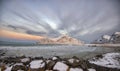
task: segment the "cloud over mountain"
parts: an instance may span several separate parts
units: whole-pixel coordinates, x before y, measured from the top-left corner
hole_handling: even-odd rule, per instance
[[[9,0],[3,0],[5,1],[1,1],[2,6],[0,8],[1,11],[0,12],[1,17],[0,18],[0,24],[1,28],[19,32],[24,33],[38,35],[43,35],[51,37],[55,37],[65,33],[77,38],[81,38],[84,40],[88,41],[92,39],[96,39],[99,34],[112,33],[116,31],[120,31],[119,27],[120,25],[120,2],[119,0],[104,0],[99,1],[93,0],[90,1],[86,0],[46,0],[34,0],[36,1],[31,0],[27,1],[23,0],[13,0],[7,1]]]

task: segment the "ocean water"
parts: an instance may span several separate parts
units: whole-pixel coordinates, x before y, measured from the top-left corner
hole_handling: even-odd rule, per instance
[[[0,46],[0,50],[4,51],[5,53],[4,57],[5,56],[12,56],[10,57],[15,56],[20,56],[24,55],[28,57],[30,56],[31,57],[41,57],[41,56],[45,58],[54,57],[52,56],[57,56],[64,57],[64,58],[76,56],[80,58],[87,58],[92,57],[98,54],[101,54],[111,52],[119,52],[120,48],[113,48],[99,47],[95,47],[79,46],[74,46],[70,45],[72,46],[61,45],[63,46],[59,45],[46,45],[42,46]]]

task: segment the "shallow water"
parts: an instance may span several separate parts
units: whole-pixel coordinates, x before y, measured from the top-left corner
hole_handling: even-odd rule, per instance
[[[86,58],[92,57],[98,54],[101,54],[111,52],[118,52],[119,49],[120,51],[120,48],[109,48],[99,47],[95,47],[79,46],[67,46],[63,45],[65,46],[61,45],[63,46],[57,45],[59,46],[53,46],[55,45],[51,46],[47,45],[48,46],[2,46],[1,45],[0,50],[4,50],[6,51],[4,56],[22,56],[22,55],[34,57],[42,56],[46,58],[49,57],[55,56],[66,57],[71,57],[75,56],[79,57]]]

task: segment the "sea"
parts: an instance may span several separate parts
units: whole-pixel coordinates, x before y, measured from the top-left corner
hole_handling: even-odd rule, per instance
[[[0,53],[4,53],[5,54],[0,56],[9,57],[19,56],[34,57],[40,57],[49,58],[54,56],[58,56],[62,58],[69,58],[74,56],[85,59],[88,58],[95,57],[93,56],[106,53],[115,52],[120,52],[120,48],[118,47],[119,48],[112,47],[114,48],[110,47],[94,47],[82,46],[66,45],[39,45],[35,46],[0,46]]]

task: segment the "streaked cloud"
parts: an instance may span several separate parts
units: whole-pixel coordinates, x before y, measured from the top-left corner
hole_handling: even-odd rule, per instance
[[[23,0],[13,0],[7,1],[9,0],[6,0],[2,1],[2,7],[0,7],[0,12],[1,16],[0,21],[0,26],[4,28],[1,29],[8,29],[12,31],[28,34],[36,35],[40,35],[52,37],[60,36],[62,34],[68,34],[72,36],[77,38],[81,38],[84,40],[89,40],[88,37],[94,39],[96,39],[96,36],[107,33],[112,33],[116,31],[120,31],[119,27],[120,25],[120,2],[119,0],[98,0],[100,1],[92,0],[88,1],[88,0],[48,0],[34,0],[36,1],[31,0],[27,1]]]

